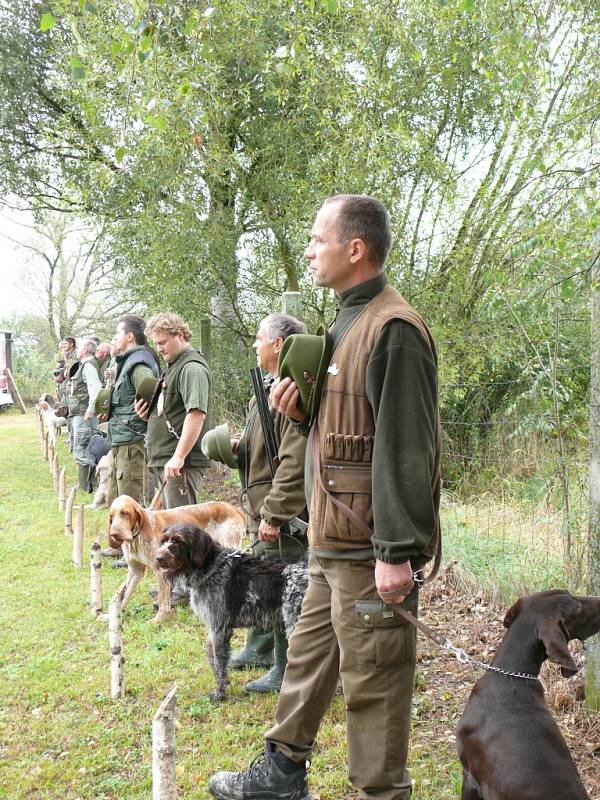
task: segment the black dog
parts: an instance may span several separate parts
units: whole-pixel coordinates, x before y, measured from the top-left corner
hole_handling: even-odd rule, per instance
[[[457,730],[458,753],[463,767],[462,800],[585,800],[589,798],[566,744],[545,702],[544,689],[540,681],[501,674],[490,671],[476,682]],[[519,672],[537,676],[545,658],[561,666],[563,677],[571,677],[578,669],[569,652],[568,643],[570,639],[584,640],[600,631],[600,597],[577,597],[564,590],[551,590],[520,599],[506,614],[504,624],[508,630],[491,665],[513,673]]]
[[[235,627],[251,627],[266,630],[276,627],[284,629],[289,636],[298,618],[308,581],[307,568],[305,561],[287,562],[277,559],[263,559],[251,554],[221,547],[202,529],[195,525],[175,524],[166,529],[156,553],[156,562],[170,584],[190,589],[190,607],[207,625],[212,646],[212,665],[217,685],[211,695],[212,699],[224,699],[228,682],[228,665],[230,654],[230,641]]]

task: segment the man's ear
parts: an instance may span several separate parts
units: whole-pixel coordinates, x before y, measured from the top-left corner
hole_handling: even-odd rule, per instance
[[[570,677],[578,672],[578,668],[573,660],[568,648],[569,634],[563,621],[558,618],[551,618],[543,621],[538,630],[538,636],[543,643],[549,660],[561,667],[561,673],[563,677]]]
[[[506,613],[503,622],[504,628],[509,628],[521,612],[522,608],[522,599],[519,599]]]
[[[202,568],[205,560],[216,547],[210,535],[196,525],[189,530],[188,538],[190,553],[190,560],[193,566],[198,569]]]

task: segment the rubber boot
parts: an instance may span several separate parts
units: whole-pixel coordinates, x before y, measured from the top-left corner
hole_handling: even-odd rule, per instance
[[[274,630],[274,665],[266,674],[255,680],[246,683],[244,688],[247,693],[262,693],[279,692],[281,687],[287,662],[287,658],[288,640],[284,633],[280,631]]]
[[[259,668],[269,668],[273,663],[273,632],[261,633],[258,629],[251,627],[248,631],[246,643],[245,647],[231,656],[229,663],[229,668],[236,670]]]
[[[89,467],[87,464],[83,464],[77,463],[78,475],[78,489],[87,493],[88,489],[88,482],[89,484],[88,475]]]

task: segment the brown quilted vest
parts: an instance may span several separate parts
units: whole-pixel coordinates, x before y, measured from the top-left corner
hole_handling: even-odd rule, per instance
[[[333,354],[329,370],[324,383],[318,419],[318,439],[322,484],[314,474],[310,516],[309,539],[311,548],[318,550],[364,549],[370,546],[368,531],[358,529],[331,500],[331,495],[349,507],[371,530],[373,525],[372,492],[372,454],[375,431],[375,424],[366,389],[367,366],[371,353],[384,326],[393,319],[399,318],[413,325],[427,341],[435,358],[435,346],[429,330],[420,316],[393,287],[388,285],[368,303],[346,330]],[[439,509],[441,440],[439,416],[436,425],[436,450],[431,486],[435,507]],[[430,558],[434,555],[439,531],[439,516],[425,555]]]

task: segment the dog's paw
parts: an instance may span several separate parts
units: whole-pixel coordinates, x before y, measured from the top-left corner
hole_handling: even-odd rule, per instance
[[[214,702],[220,702],[226,699],[226,692],[224,689],[214,688],[208,695],[208,699]]]
[[[103,622],[107,622],[109,621],[109,617],[108,613],[100,613],[96,615],[96,620],[99,621]]]

